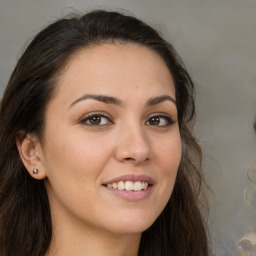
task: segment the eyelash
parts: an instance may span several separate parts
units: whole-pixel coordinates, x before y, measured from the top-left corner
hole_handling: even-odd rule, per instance
[[[79,122],[83,124],[85,124],[84,125],[96,127],[115,124],[114,123],[109,116],[100,113],[90,113],[84,118]],[[155,114],[148,118],[148,119],[145,124],[151,126],[162,127],[166,127],[170,126],[176,122],[170,117],[171,116],[160,114]],[[155,122],[159,122],[159,124],[161,124],[162,120],[160,119],[164,119],[166,123],[167,124],[161,125],[156,125],[149,122],[151,121]],[[105,121],[108,123],[100,124],[103,118],[107,120]],[[93,121],[99,121],[100,122],[96,124],[92,124]],[[155,118],[156,118],[156,120],[152,120]],[[94,120],[93,119],[94,117]]]
[[[170,117],[171,116],[160,114],[161,115],[156,114],[152,116],[151,116],[146,123],[148,125],[150,125],[160,127],[166,127],[170,126],[176,122]],[[157,118],[160,122],[161,124],[161,120],[158,119],[164,119],[166,122],[166,124],[162,125],[154,125],[149,123],[151,119],[152,122],[154,118]]]
[[[80,122],[85,125],[92,126],[96,126],[94,127],[105,125],[109,125],[114,123],[111,120],[111,118],[104,114],[100,113],[91,113],[87,115],[86,114],[85,118],[83,118]],[[97,120],[95,119],[95,121],[97,121],[99,120],[101,122],[103,117],[104,118],[107,120],[108,124],[98,124],[86,123],[91,121],[92,121],[93,118],[97,118],[99,119]]]

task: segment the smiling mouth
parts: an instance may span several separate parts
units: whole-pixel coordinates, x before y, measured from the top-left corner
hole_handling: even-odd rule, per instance
[[[147,182],[141,181],[134,181],[136,182],[130,181],[118,181],[120,182],[115,182],[103,185],[105,186],[112,189],[122,190],[131,191],[141,191],[147,189],[148,186],[152,186]]]
[[[134,202],[144,201],[144,199],[148,198],[152,194],[156,181],[151,177],[147,175],[139,175],[127,174],[129,175],[124,175],[116,177],[103,183],[102,186],[115,196],[122,198],[122,199]]]

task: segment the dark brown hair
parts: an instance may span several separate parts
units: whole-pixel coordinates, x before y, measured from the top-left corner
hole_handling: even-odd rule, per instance
[[[173,77],[175,85],[179,125],[183,146],[183,156],[180,164],[174,189],[168,203],[162,213],[151,227],[143,233],[139,250],[139,256],[169,256],[209,256],[207,235],[202,214],[205,209],[201,199],[203,199],[201,188],[203,181],[201,169],[201,150],[191,133],[189,127],[194,116],[194,85],[183,63],[172,46],[161,37],[158,32],[143,22],[133,17],[115,12],[97,10],[82,16],[78,15],[58,20],[41,31],[32,41],[19,60],[12,74],[1,102],[0,113],[0,256],[43,256],[48,248],[51,240],[52,231],[50,209],[44,182],[33,179],[28,173],[22,163],[15,142],[17,134],[24,130],[23,137],[28,133],[34,133],[43,142],[45,112],[47,104],[54,94],[58,77],[71,56],[81,49],[107,42],[118,43],[116,42],[138,44],[150,48],[163,58]]]

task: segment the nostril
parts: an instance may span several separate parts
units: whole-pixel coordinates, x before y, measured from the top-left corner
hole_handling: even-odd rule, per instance
[[[134,159],[130,157],[128,157],[126,158],[124,159],[130,161],[133,160],[134,160]]]

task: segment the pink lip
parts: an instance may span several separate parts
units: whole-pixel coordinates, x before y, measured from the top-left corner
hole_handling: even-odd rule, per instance
[[[145,182],[149,183],[150,185],[154,185],[155,183],[154,179],[152,177],[145,175],[122,175],[124,176],[119,176],[115,178],[105,182],[102,184],[105,185],[119,182],[120,181],[130,181],[134,182],[138,181]]]
[[[105,189],[114,194],[114,195],[127,200],[130,201],[139,201],[149,197],[152,192],[154,188],[155,182],[153,178],[149,176],[145,175],[124,175],[115,178],[103,183]],[[131,181],[133,182],[138,181],[145,182],[149,183],[149,185],[146,189],[139,191],[134,191],[120,190],[106,187],[107,184],[117,183],[120,181]]]
[[[120,190],[106,187],[102,187],[104,188],[115,195],[116,196],[121,197],[119,198],[125,199],[129,201],[139,201],[144,199],[148,197],[149,197],[152,192],[154,188],[154,186],[148,186],[147,189],[139,191],[132,191]]]

